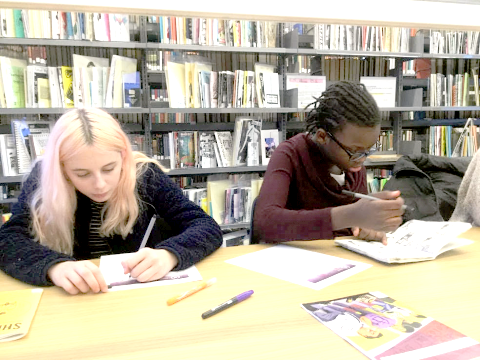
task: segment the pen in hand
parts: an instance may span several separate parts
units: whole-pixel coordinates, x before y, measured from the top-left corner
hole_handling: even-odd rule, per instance
[[[158,216],[154,214],[151,219],[148,226],[141,243],[139,247],[138,251],[144,248],[149,238],[156,220]],[[124,274],[128,274],[132,269],[130,269],[126,266],[124,262],[122,260],[122,265],[124,269]],[[130,274],[129,280],[133,279]]]
[[[357,193],[345,190],[342,190],[342,193],[348,195],[350,195],[356,198],[363,199],[371,200],[373,201],[382,200],[382,199],[372,196],[359,193]],[[401,208],[406,211],[411,209],[406,205],[402,205],[402,207]]]
[[[239,303],[244,300],[250,297],[254,292],[253,290],[249,290],[236,296],[229,300],[209,310],[208,310],[201,315],[203,319],[209,318],[210,317],[234,305]]]

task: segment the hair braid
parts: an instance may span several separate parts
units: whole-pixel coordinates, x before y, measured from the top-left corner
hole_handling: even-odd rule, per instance
[[[351,123],[358,126],[371,127],[377,126],[381,122],[379,110],[374,99],[368,92],[363,84],[345,81],[339,81],[328,87],[316,101],[312,103],[314,107],[308,113],[305,123],[306,132],[313,133],[320,128],[333,132],[341,128],[347,123]]]

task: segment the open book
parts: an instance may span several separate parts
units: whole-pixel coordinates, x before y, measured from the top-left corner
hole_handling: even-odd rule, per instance
[[[12,341],[24,337],[28,332],[42,295],[44,289],[31,289],[11,291],[0,292],[0,342]]]
[[[337,299],[301,304],[302,308],[319,321],[371,359],[376,360],[385,359],[461,359],[466,360],[480,358],[480,344],[476,341],[441,323],[414,310],[410,306],[406,305],[379,292],[370,292]]]
[[[432,260],[442,253],[452,249],[473,243],[466,239],[456,237],[471,228],[471,224],[462,222],[436,222],[416,220],[410,220],[397,229],[395,232],[387,234],[388,245],[386,246],[379,242],[348,239],[341,239],[335,240],[336,244],[351,250],[373,258],[386,263],[402,263]]]

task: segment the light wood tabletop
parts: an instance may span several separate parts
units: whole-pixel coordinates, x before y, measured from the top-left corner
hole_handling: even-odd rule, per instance
[[[455,249],[441,255],[434,261],[397,265],[386,265],[334,245],[333,241],[310,241],[289,243],[296,247],[372,264],[372,267],[337,283],[317,291],[229,264],[225,260],[262,249],[268,245],[257,245],[222,248],[197,265],[203,279],[217,278],[216,284],[172,306],[165,305],[167,299],[191,288],[195,284],[189,283],[99,294],[68,295],[61,289],[52,287],[45,290],[28,335],[20,340],[0,344],[0,359],[176,359],[366,359],[361,353],[312,317],[300,307],[301,303],[332,299],[372,291],[380,291],[480,342],[480,312],[478,308],[480,295],[480,227],[468,231],[465,237],[475,240],[474,244]],[[247,290],[255,290],[254,296],[204,321],[200,316],[203,312]],[[0,291],[29,288],[29,286],[0,273]]]

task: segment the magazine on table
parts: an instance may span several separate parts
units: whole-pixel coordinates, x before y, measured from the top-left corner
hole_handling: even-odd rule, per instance
[[[449,359],[458,359],[467,360],[480,358],[480,344],[476,341],[443,324],[380,292],[370,292],[336,299],[301,304],[302,308],[324,325],[355,347],[370,359],[375,360]]]

